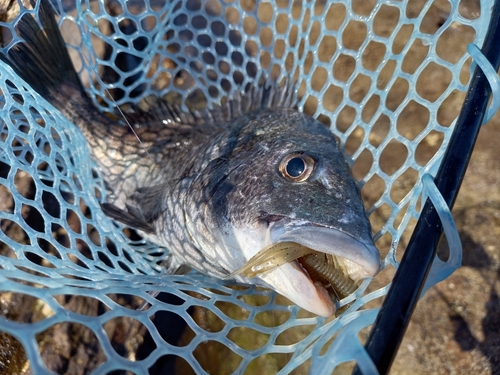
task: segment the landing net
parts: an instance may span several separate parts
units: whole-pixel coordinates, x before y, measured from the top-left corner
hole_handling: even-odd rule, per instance
[[[383,260],[381,273],[371,280],[366,280],[355,294],[340,302],[338,308],[351,304],[339,318],[324,319],[306,312],[273,292],[259,287],[214,279],[192,271],[185,275],[166,275],[161,265],[169,251],[145,242],[135,234],[106,217],[98,204],[106,200],[106,189],[79,130],[25,84],[4,63],[0,63],[0,304],[0,346],[10,349],[10,362],[4,362],[8,373],[18,373],[27,367],[34,373],[82,373],[105,374],[119,370],[135,374],[162,373],[306,373],[331,372],[343,362],[370,363],[362,346],[368,328],[373,322],[421,210],[424,174],[434,176],[444,155],[471,77],[471,58],[466,48],[469,43],[482,47],[491,15],[491,2],[457,1],[307,1],[161,1],[55,1],[59,24],[87,92],[104,112],[118,105],[124,110],[150,96],[162,96],[186,109],[219,104],[265,75],[279,82],[291,76],[297,82],[298,108],[328,125],[338,139],[359,183]],[[3,42],[7,49],[20,39],[12,29],[18,18],[15,1],[6,13],[0,15]],[[450,273],[450,267],[434,272],[429,286]],[[21,7],[21,13],[35,11]]]

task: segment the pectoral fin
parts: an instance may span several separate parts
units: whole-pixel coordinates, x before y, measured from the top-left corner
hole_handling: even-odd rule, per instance
[[[142,218],[137,216],[129,211],[123,210],[119,208],[112,204],[106,203],[101,203],[101,207],[105,215],[131,228],[139,230],[148,233],[153,234],[154,230],[151,225]]]
[[[130,202],[129,212],[133,206],[133,210],[135,215],[139,214],[143,217],[145,222],[150,223],[154,222],[165,210],[166,196],[169,189],[168,183],[165,183],[150,187],[139,188],[132,196]]]
[[[168,189],[168,184],[162,184],[150,187],[140,188],[130,197],[128,204],[126,204],[127,210],[121,209],[110,203],[102,203],[101,207],[106,215],[111,218],[132,228],[148,233],[154,234],[154,223],[165,210],[165,202]]]

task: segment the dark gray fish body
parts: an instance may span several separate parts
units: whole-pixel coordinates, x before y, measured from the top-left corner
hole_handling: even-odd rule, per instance
[[[291,241],[321,252],[337,256],[345,260],[344,266],[352,280],[373,276],[379,268],[379,254],[372,241],[370,226],[356,185],[330,131],[317,121],[286,106],[290,105],[290,87],[270,88],[257,87],[231,102],[236,109],[220,108],[199,114],[183,113],[161,101],[151,113],[141,113],[129,116],[142,145],[131,130],[100,113],[85,94],[71,63],[53,16],[53,10],[46,0],[41,0],[39,15],[44,32],[40,32],[34,18],[27,14],[18,25],[19,34],[28,42],[18,44],[2,57],[23,79],[81,129],[88,142],[92,157],[97,162],[112,194],[108,203],[102,206],[108,215],[141,231],[149,239],[171,249],[176,265],[184,264],[216,277],[226,277],[243,266],[265,247],[275,243]],[[297,262],[290,262],[251,280],[265,283],[306,309],[325,317],[336,311],[327,293],[311,279]]]

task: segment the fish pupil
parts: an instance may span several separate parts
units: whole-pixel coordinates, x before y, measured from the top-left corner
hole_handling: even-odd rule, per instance
[[[305,163],[303,159],[299,157],[295,157],[290,160],[287,164],[286,169],[287,174],[293,178],[294,178],[298,177],[304,173],[305,167]]]

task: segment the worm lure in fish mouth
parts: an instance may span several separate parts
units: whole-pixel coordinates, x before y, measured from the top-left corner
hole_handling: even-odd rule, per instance
[[[356,283],[346,275],[344,271],[339,265],[339,261],[335,256],[314,252],[312,252],[298,259],[299,262],[304,268],[311,278],[312,280],[316,280],[322,284],[325,288],[331,288],[332,292],[331,295],[335,295],[336,298],[341,299],[346,297],[355,292],[358,287]]]
[[[315,251],[297,243],[291,242],[284,242],[270,245],[255,255],[246,265],[229,275],[232,277],[239,275],[249,278],[255,277],[290,262],[297,261],[303,268],[313,283],[318,283],[325,289],[329,290],[329,294],[334,302],[347,296],[355,292],[358,286],[355,281],[351,279],[342,265],[343,260],[333,255],[329,255]]]
[[[326,317],[336,313],[336,302],[356,292],[360,279],[373,276],[378,272],[379,264],[379,254],[371,239],[367,234],[365,238],[356,238],[338,229],[314,225],[307,222],[298,223],[293,220],[282,218],[273,223],[267,228],[266,241],[270,243],[255,254],[241,267],[233,272],[230,276],[242,280],[250,281],[259,279],[293,301],[309,310]]]
[[[74,68],[55,19],[55,12],[48,0],[39,0],[37,17],[28,12],[18,19],[15,27],[22,40],[0,53],[0,59],[7,64],[33,89],[79,128],[86,139],[91,156],[99,168],[110,193],[101,207],[108,217],[138,230],[145,238],[170,250],[169,272],[184,265],[209,275],[221,278],[234,277],[240,281],[268,286],[303,308],[322,316],[335,314],[335,300],[355,291],[357,280],[376,275],[381,257],[372,240],[371,229],[357,186],[330,130],[318,121],[295,110],[295,86],[289,81],[282,85],[264,80],[245,90],[238,91],[223,105],[200,111],[186,112],[160,98],[148,102],[149,109],[145,111],[135,106],[135,113],[125,114],[125,123],[115,121],[98,110],[87,95]]]

